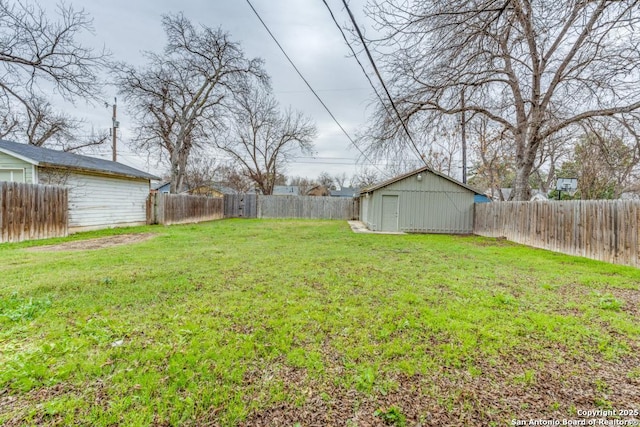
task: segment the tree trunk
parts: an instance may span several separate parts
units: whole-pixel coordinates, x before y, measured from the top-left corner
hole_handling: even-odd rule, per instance
[[[171,177],[170,194],[177,194],[183,189],[184,177],[188,155],[188,152],[184,152],[184,150],[175,150],[171,156]]]
[[[531,191],[529,183],[529,180],[533,166],[533,160],[528,159],[517,165],[516,176],[514,181],[513,190],[511,194],[510,199],[514,201],[528,201],[531,197]]]
[[[170,193],[175,195],[178,191],[180,184],[180,187],[182,182],[178,183],[180,174],[178,162],[176,156],[172,154],[171,158],[170,181]]]
[[[178,171],[176,183],[177,192],[185,190],[184,186],[184,182],[186,171],[188,158],[191,151],[185,148],[179,152],[178,159]]]
[[[527,137],[525,132],[519,132],[515,135],[516,143],[516,176],[513,185],[513,190],[508,200],[515,201],[529,201],[531,197],[531,190],[529,182],[535,161],[538,146],[537,139],[531,135]]]

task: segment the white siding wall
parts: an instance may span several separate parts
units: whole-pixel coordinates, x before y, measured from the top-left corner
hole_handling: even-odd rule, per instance
[[[144,179],[133,179],[76,173],[70,173],[66,180],[66,185],[69,189],[69,227],[77,229],[95,229],[131,225],[139,225],[146,224],[146,200],[149,194],[149,181]]]

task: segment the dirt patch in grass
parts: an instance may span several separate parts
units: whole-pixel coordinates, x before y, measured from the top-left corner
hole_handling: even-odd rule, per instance
[[[0,396],[0,414],[5,416],[8,411],[13,413],[14,417],[7,419],[2,425],[5,427],[16,427],[25,425],[25,421],[27,414],[41,402],[45,401],[75,392],[72,388],[62,384],[58,384],[53,386],[40,388],[32,391],[25,395],[10,395]],[[41,410],[31,418],[32,425],[60,425],[63,423],[56,417],[46,417]]]
[[[454,238],[466,239],[470,243],[475,246],[482,247],[488,247],[495,246],[502,247],[517,246],[517,243],[510,241],[504,236],[495,237],[495,238],[486,237],[479,239],[470,239],[470,237],[475,235],[453,235]],[[474,237],[480,237],[479,235]]]
[[[66,425],[62,415],[54,413],[50,414],[43,410],[44,403],[62,397],[71,397],[81,399],[92,403],[92,407],[100,407],[104,409],[108,407],[110,403],[109,396],[105,390],[106,386],[100,379],[81,388],[67,383],[61,383],[32,390],[24,394],[13,394],[7,390],[0,390],[0,417],[10,414],[1,427],[17,427],[26,425],[51,426],[57,426]],[[29,423],[25,422],[28,418]]]
[[[622,310],[634,316],[640,316],[640,291],[631,289],[614,289],[612,288],[608,290],[618,299],[622,300]]]
[[[135,234],[126,234],[114,236],[61,243],[62,244],[39,246],[26,249],[33,252],[56,251],[76,251],[93,250],[142,242],[158,236],[156,233],[137,233]]]
[[[562,286],[553,291],[558,295],[560,301],[565,305],[569,303],[578,304],[585,301],[592,301],[593,306],[608,310],[617,311],[623,311],[635,317],[640,316],[640,290],[624,288],[605,287],[600,289],[591,289],[575,283]],[[581,310],[576,308],[568,309],[564,308],[562,312],[567,314],[576,315],[582,315]]]

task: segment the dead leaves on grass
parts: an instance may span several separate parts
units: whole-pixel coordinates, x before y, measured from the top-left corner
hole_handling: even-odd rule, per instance
[[[593,410],[598,405],[607,404],[614,408],[633,407],[640,401],[640,378],[626,374],[640,366],[640,359],[636,353],[616,361],[590,361],[568,355],[558,354],[543,361],[534,355],[521,355],[517,358],[506,356],[492,362],[479,358],[473,366],[482,374],[472,375],[465,369],[443,368],[437,372],[410,376],[404,375],[390,376],[386,379],[398,385],[392,390],[365,394],[331,384],[320,384],[300,370],[282,369],[278,376],[292,396],[304,389],[310,394],[301,405],[291,401],[283,402],[253,413],[243,422],[241,426],[303,426],[385,426],[384,421],[375,415],[377,410],[397,407],[405,417],[409,426],[438,426],[505,425],[512,419],[555,419],[578,418],[573,411],[577,409]],[[533,372],[527,381],[518,380],[525,372]]]

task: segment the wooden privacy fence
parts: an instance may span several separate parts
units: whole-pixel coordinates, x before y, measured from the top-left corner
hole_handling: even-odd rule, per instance
[[[350,198],[328,197],[300,196],[259,196],[257,212],[259,218],[295,218],[318,219],[350,220],[359,218],[359,199]]]
[[[147,203],[147,222],[150,224],[160,224],[165,225],[185,223],[189,223],[219,219],[224,218],[224,207],[222,198],[217,198],[200,196],[159,194],[150,194]]]
[[[474,233],[482,236],[493,237],[503,236],[515,242],[572,255],[577,255],[608,262],[640,267],[640,201],[542,201],[540,202],[505,202],[476,204]]]
[[[301,196],[266,196],[251,194],[242,194],[226,195],[222,198],[168,194],[150,194],[147,205],[147,219],[149,224],[173,224],[206,221],[224,218],[295,218],[344,220],[359,219],[359,199]]]
[[[0,242],[18,242],[26,240],[50,238],[55,237],[63,237],[68,235],[68,190],[63,187],[38,185],[8,182],[0,182]]]
[[[224,195],[224,218],[257,218],[257,194],[232,194],[230,195]]]

